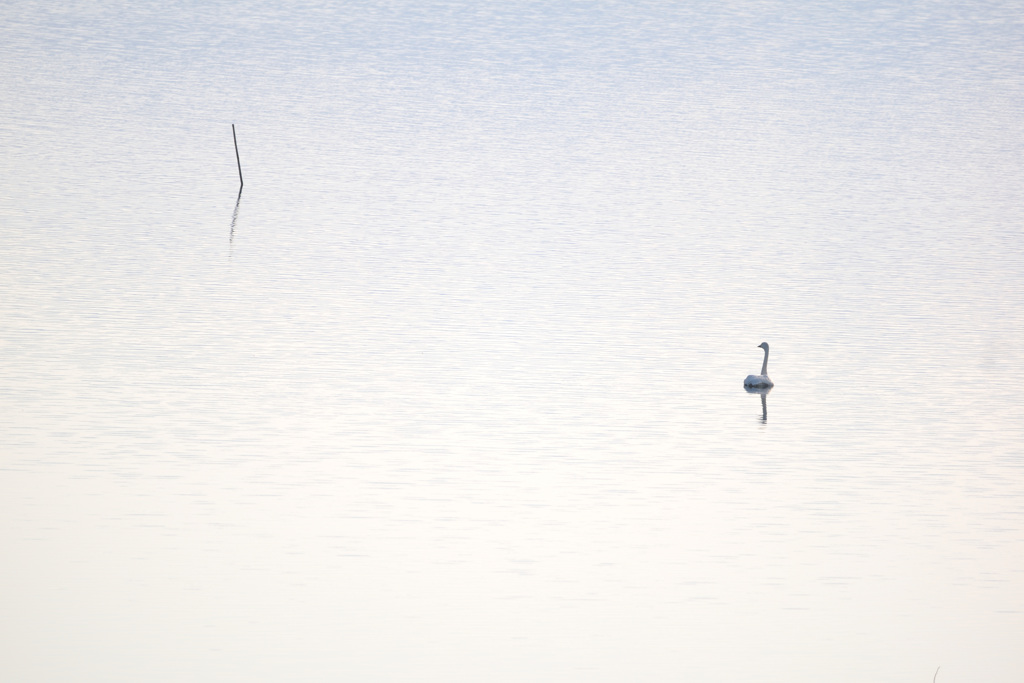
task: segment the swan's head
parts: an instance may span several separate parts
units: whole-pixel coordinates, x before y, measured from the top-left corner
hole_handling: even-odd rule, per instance
[[[767,351],[769,348],[769,346],[767,342],[763,342],[757,347],[763,349]]]

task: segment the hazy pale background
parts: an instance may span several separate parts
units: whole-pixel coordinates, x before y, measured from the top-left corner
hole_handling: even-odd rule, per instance
[[[1019,683],[1024,677],[1024,5],[993,2],[502,2],[6,2],[0,20],[0,679],[16,682],[89,681],[911,682],[961,682]],[[767,416],[741,380],[761,367],[760,341],[772,344]],[[240,199],[230,125],[236,123],[246,183]]]

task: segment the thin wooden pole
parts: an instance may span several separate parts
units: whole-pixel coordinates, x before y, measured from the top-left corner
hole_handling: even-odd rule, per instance
[[[235,131],[235,126],[236,125],[232,124],[232,131],[234,142],[236,154],[236,159],[238,166],[239,175],[240,181],[240,191],[244,185],[244,181],[242,176],[242,172],[240,163],[240,159],[237,142],[237,137]]]

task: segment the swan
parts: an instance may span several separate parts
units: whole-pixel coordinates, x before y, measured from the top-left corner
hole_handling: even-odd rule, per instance
[[[769,351],[769,346],[767,342],[762,342],[757,348],[764,348],[764,360],[762,366],[760,375],[748,375],[744,381],[744,387],[761,388],[769,388],[774,386],[774,384],[767,375],[767,366]]]

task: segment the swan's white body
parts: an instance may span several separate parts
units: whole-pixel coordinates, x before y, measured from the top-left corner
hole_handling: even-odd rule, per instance
[[[764,349],[764,358],[760,375],[748,375],[744,381],[744,386],[754,388],[769,388],[775,386],[767,374],[767,366],[769,351],[769,346],[765,341],[758,346]]]

